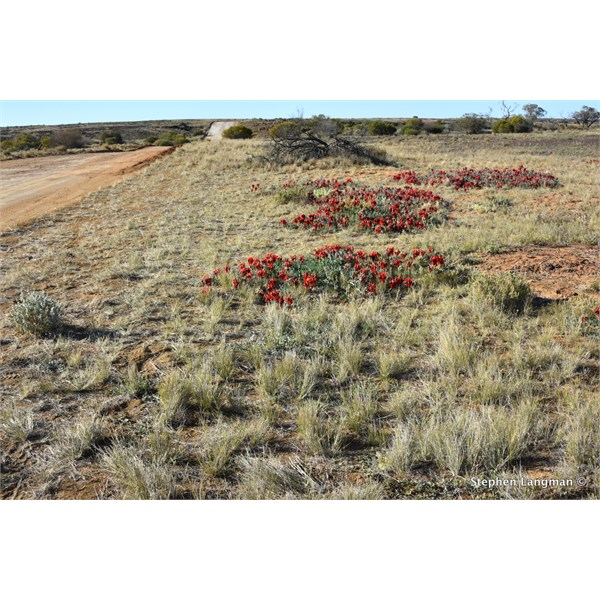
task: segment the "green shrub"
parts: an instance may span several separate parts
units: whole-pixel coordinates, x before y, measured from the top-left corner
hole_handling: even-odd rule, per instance
[[[100,140],[105,144],[122,144],[123,142],[122,136],[120,132],[108,129],[102,132],[100,136]]]
[[[283,121],[276,124],[269,129],[269,134],[274,140],[294,139],[299,138],[302,133],[302,127],[298,123],[291,121]]]
[[[39,144],[39,140],[33,135],[28,133],[20,133],[12,142],[14,151],[34,149],[32,148],[38,148]]]
[[[145,138],[145,142],[149,144],[153,144],[158,140],[158,136],[154,135],[150,135]]]
[[[51,147],[52,145],[52,136],[50,135],[45,135],[40,138],[39,146],[43,149],[47,149]]]
[[[471,281],[471,287],[470,294],[476,300],[485,300],[490,302],[496,307],[507,313],[520,314],[524,312],[531,300],[531,291],[527,283],[520,277],[511,273],[486,274],[480,273]]]
[[[530,132],[533,128],[532,123],[519,114],[506,119],[502,119],[495,122],[491,130],[495,133],[517,133]]]
[[[10,312],[10,316],[16,329],[20,332],[41,336],[47,335],[55,331],[60,327],[61,321],[60,308],[58,304],[43,293],[35,292],[31,292],[27,294],[22,293],[20,297],[19,302],[14,305]]]
[[[456,121],[455,126],[457,130],[469,134],[480,134],[487,128],[487,119],[485,115],[470,113],[466,113],[461,118]]]
[[[243,125],[234,125],[224,130],[222,136],[228,139],[249,139],[253,137],[253,132],[250,128]]]
[[[379,121],[375,121],[368,124],[368,130],[370,135],[379,136],[384,136],[393,135],[397,132],[397,127],[391,123],[387,122]]]
[[[152,143],[157,146],[175,146],[182,145],[190,141],[183,135],[172,131],[162,132],[159,137],[155,139]]]
[[[419,135],[423,129],[425,124],[423,120],[415,116],[415,117],[407,120],[402,127],[401,132],[404,135]]]
[[[2,140],[0,143],[0,147],[3,152],[7,155],[14,151],[14,146],[12,141],[10,140]]]

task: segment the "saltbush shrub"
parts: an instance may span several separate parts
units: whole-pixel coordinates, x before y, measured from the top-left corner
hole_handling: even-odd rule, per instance
[[[368,124],[368,130],[370,135],[377,136],[386,136],[393,135],[397,132],[397,127],[391,123],[387,122],[379,121],[375,121]]]
[[[19,300],[13,307],[10,312],[10,316],[16,329],[22,333],[29,333],[38,336],[45,336],[55,331],[60,327],[61,321],[61,313],[59,305],[53,300],[40,292],[31,292],[27,294],[22,293]]]
[[[223,137],[229,139],[249,139],[253,137],[253,131],[249,127],[242,125],[234,125],[224,130],[222,134]]]

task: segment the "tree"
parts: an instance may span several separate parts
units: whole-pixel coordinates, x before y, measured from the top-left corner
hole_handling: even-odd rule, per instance
[[[262,158],[275,164],[287,164],[298,161],[304,161],[329,157],[348,157],[360,161],[368,162],[378,165],[392,166],[391,162],[376,152],[342,136],[342,128],[339,121],[319,115],[301,123],[290,121],[283,121],[273,126],[269,131],[271,139],[270,153]]]
[[[511,105],[507,105],[504,100],[501,103],[501,109],[503,117],[504,120],[510,119],[510,118],[514,113],[517,110],[518,106],[517,104]]]
[[[577,124],[581,125],[589,129],[592,125],[600,120],[600,112],[595,108],[584,105],[581,110],[575,112],[570,116],[575,120]]]
[[[548,113],[543,108],[536,104],[525,104],[522,108],[526,117],[532,122],[534,122],[538,119],[542,118]]]

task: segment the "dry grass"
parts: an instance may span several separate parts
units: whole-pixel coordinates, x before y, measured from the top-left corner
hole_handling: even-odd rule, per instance
[[[515,136],[434,136],[377,142],[390,157],[407,169],[526,166],[555,174],[564,186],[555,190],[440,191],[452,203],[450,221],[413,235],[378,235],[353,229],[319,233],[279,225],[302,210],[302,203],[281,200],[282,182],[335,176],[391,186],[391,170],[328,160],[275,168],[249,158],[259,153],[261,141],[192,143],[112,187],[17,231],[2,234],[1,286],[0,443],[10,469],[4,473],[2,497],[59,497],[65,477],[52,471],[57,456],[85,481],[106,481],[101,497],[150,498],[402,498],[414,482],[429,481],[435,497],[447,497],[446,480],[465,498],[474,495],[465,475],[541,468],[555,474],[565,466],[594,475],[598,472],[597,405],[597,338],[581,321],[598,303],[598,283],[590,280],[588,293],[560,302],[539,302],[514,278],[476,275],[481,254],[534,244],[547,245],[597,244],[599,227],[596,167],[586,162],[598,152],[587,135],[566,132]],[[313,299],[308,293],[290,308],[259,304],[254,293],[232,287],[233,275],[221,275],[222,288],[206,292],[200,279],[217,267],[273,252],[285,255],[310,253],[313,248],[337,242],[368,250],[394,245],[405,250],[431,245],[443,252],[458,269],[442,281],[430,278],[398,299],[355,299],[341,304],[333,295]],[[56,337],[40,338],[18,332],[8,313],[12,306],[28,291],[43,292],[60,304],[65,325]],[[578,495],[598,496],[592,483]],[[108,440],[98,449],[100,434]]]

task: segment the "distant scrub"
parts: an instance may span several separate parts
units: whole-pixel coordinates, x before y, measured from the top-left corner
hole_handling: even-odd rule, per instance
[[[269,134],[272,139],[278,140],[295,139],[299,138],[302,133],[302,128],[299,124],[292,121],[283,121],[276,124],[269,129]]]
[[[249,139],[253,137],[253,131],[249,128],[243,125],[234,125],[224,130],[222,134],[224,138],[231,139]]]
[[[530,132],[534,129],[532,123],[524,117],[520,115],[516,115],[506,119],[502,119],[495,122],[491,130],[495,133],[519,133]]]
[[[84,144],[82,133],[78,128],[61,128],[54,132],[53,137],[53,145],[62,146],[69,149],[72,148],[81,148]]]
[[[472,113],[466,113],[461,118],[456,121],[455,126],[458,131],[469,134],[480,134],[488,127],[487,117],[484,115]]]
[[[397,132],[397,127],[391,123],[387,122],[379,121],[375,121],[368,124],[368,130],[370,135],[379,136],[386,136],[393,135]]]
[[[415,116],[415,117],[407,120],[402,127],[401,132],[404,135],[418,135],[422,132],[425,125],[423,120]]]
[[[176,146],[185,144],[189,142],[189,141],[184,135],[170,131],[166,132],[162,132],[158,137],[154,136],[150,136],[146,138],[146,142],[150,143],[156,146]],[[149,140],[153,139],[153,141]]]
[[[120,132],[108,129],[102,132],[100,136],[101,143],[112,145],[113,144],[122,144],[123,142],[122,136]]]

